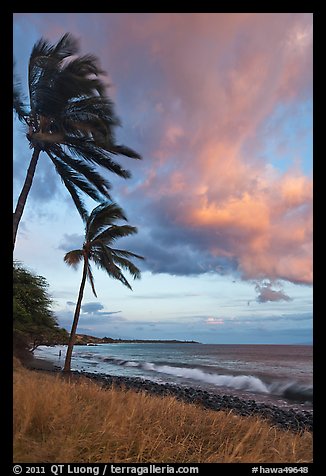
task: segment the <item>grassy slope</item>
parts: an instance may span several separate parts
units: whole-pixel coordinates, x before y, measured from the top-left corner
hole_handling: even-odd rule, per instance
[[[312,436],[309,432],[299,435],[279,430],[256,418],[243,418],[227,412],[215,412],[177,401],[174,397],[156,397],[130,391],[104,390],[94,383],[85,380],[69,382],[57,376],[37,373],[23,368],[16,364],[14,374],[14,461],[39,463],[126,462],[161,462],[165,463],[208,462],[278,462],[295,463],[312,461]]]

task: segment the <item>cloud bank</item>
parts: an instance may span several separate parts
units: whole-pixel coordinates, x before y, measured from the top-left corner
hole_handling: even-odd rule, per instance
[[[99,57],[112,85],[109,91],[115,102],[124,127],[119,133],[120,140],[134,148],[144,156],[143,163],[122,162],[133,171],[133,179],[126,182],[109,178],[114,185],[112,193],[125,209],[132,225],[139,226],[139,235],[123,242],[130,249],[146,257],[143,268],[155,273],[167,273],[175,275],[193,275],[211,272],[234,275],[246,281],[283,280],[301,284],[312,284],[312,181],[310,172],[304,171],[308,159],[311,168],[311,151],[310,147],[312,87],[312,14],[249,14],[89,14],[54,14],[33,16],[34,26],[47,32],[46,36],[55,40],[67,30],[81,38],[83,50],[93,52]],[[258,302],[287,300],[287,295],[263,285],[259,290]],[[68,242],[78,242],[78,235],[66,236],[60,247],[66,249]]]

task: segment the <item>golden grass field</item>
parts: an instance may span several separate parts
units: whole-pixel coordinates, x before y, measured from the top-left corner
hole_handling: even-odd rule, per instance
[[[312,433],[296,434],[278,429],[255,417],[241,417],[229,412],[216,412],[178,401],[173,397],[157,397],[137,392],[114,389],[104,390],[98,385],[85,379],[70,381],[61,377],[24,369],[15,359],[14,366],[14,462],[43,463],[94,463],[98,462],[133,463],[198,463],[202,462],[219,463],[225,462],[276,463],[306,463],[312,461]]]

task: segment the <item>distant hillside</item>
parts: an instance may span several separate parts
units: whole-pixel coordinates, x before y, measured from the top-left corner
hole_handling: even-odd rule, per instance
[[[196,341],[191,341],[169,340],[156,340],[124,339],[115,339],[107,337],[101,338],[84,334],[76,334],[76,340],[75,345],[92,345],[112,343],[176,343],[180,344],[193,343],[200,343]]]

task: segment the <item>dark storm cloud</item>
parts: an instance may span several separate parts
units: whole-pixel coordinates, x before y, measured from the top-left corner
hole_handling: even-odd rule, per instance
[[[82,312],[85,313],[89,314],[90,313],[94,313],[100,310],[104,309],[104,306],[101,304],[97,302],[88,302],[90,303],[86,303],[81,306]]]
[[[151,228],[139,226],[137,235],[119,240],[119,247],[124,248],[134,252],[144,257],[145,261],[137,263],[143,271],[149,271],[154,274],[165,273],[177,276],[187,276],[204,274],[209,272],[213,272],[223,275],[231,273],[237,275],[237,262],[235,257],[219,256],[212,255],[207,247],[209,238],[208,236],[195,229],[188,229],[176,226],[172,215],[168,219],[164,204],[155,203],[151,209],[146,206],[146,211]],[[128,214],[136,217],[144,216],[138,207]],[[130,205],[127,210],[130,212]]]
[[[88,317],[97,318],[110,317],[114,315],[119,314],[122,312],[120,311],[103,311],[104,307],[101,303],[97,302],[88,302],[90,303],[86,303],[81,306],[82,311],[81,313],[81,317]],[[120,320],[124,318],[118,317],[114,317],[111,319],[116,319]]]

